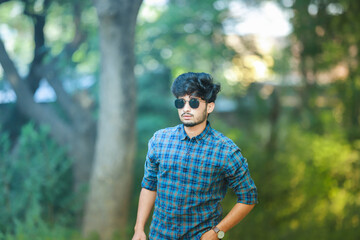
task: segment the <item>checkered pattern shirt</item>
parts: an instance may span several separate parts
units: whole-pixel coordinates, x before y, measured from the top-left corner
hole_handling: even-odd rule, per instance
[[[238,198],[237,202],[247,204],[257,204],[257,191],[254,183],[250,176],[246,159],[242,155],[240,150],[231,140],[212,128],[209,123],[200,135],[190,139],[187,135],[182,124],[175,127],[164,129],[156,132],[149,142],[148,153],[146,158],[144,176],[141,184],[143,188],[153,191],[157,191],[155,206],[150,229],[149,240],[167,239],[171,240],[180,239],[200,239],[201,235],[220,222],[222,213],[220,202],[225,197],[228,186],[234,191]]]

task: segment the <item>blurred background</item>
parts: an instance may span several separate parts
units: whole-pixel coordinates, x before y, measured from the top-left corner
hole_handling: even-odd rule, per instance
[[[252,176],[258,188],[260,202],[240,224],[227,233],[226,239],[264,239],[269,240],[292,239],[360,239],[360,72],[359,67],[360,27],[360,2],[356,0],[288,0],[258,1],[240,0],[122,0],[92,1],[56,0],[0,0],[0,239],[131,239],[135,222],[138,199],[148,141],[156,130],[180,124],[170,90],[171,82],[180,74],[188,71],[209,73],[223,86],[217,100],[215,112],[209,117],[212,127],[222,132],[237,144],[248,161]],[[237,199],[230,190],[222,204],[225,212],[230,210]],[[115,52],[116,57],[108,59]]]

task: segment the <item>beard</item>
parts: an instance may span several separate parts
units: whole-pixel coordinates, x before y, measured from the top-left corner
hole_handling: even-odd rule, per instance
[[[182,117],[181,120],[184,125],[184,126],[189,127],[193,127],[202,123],[207,120],[207,113],[206,108],[203,113],[197,118],[196,118],[192,121],[188,121],[182,120]],[[194,116],[193,114],[192,116]]]

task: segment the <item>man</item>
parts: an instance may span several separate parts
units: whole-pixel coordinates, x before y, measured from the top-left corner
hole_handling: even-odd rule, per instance
[[[250,176],[246,159],[242,155],[240,150],[231,140],[212,128],[207,120],[210,113],[214,110],[216,97],[220,89],[220,85],[213,83],[212,77],[205,73],[190,73],[181,74],[176,78],[171,89],[176,98],[175,103],[182,124],[175,127],[164,129],[156,132],[149,142],[148,152],[145,163],[145,171],[139,200],[139,204],[133,240],[145,240],[146,236],[144,230],[146,222],[155,203],[155,207],[149,235],[150,240],[167,239],[171,240],[182,239],[199,239],[203,240],[222,239],[226,232],[242,220],[252,209],[257,202],[257,193],[255,185]],[[228,187],[232,188],[238,198],[237,202],[225,218],[221,219],[222,211],[220,204],[226,193]]]

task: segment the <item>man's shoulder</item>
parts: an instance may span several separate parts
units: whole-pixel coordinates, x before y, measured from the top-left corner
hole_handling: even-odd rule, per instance
[[[159,130],[154,133],[154,137],[157,138],[163,138],[170,137],[170,136],[179,134],[181,129],[181,125],[176,125],[178,126],[170,127],[162,129]]]
[[[213,129],[212,130],[212,138],[221,145],[222,148],[226,148],[234,150],[235,149],[239,149],[239,147],[237,146],[233,140],[226,136],[222,133],[217,130]]]

